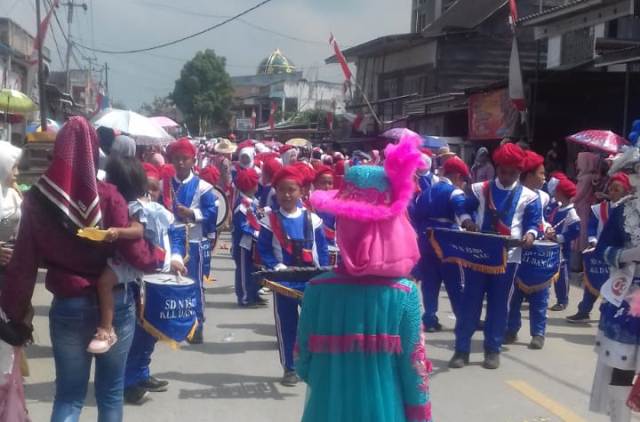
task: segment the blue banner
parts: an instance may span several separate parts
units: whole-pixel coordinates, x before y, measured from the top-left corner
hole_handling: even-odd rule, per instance
[[[454,263],[481,273],[490,274],[505,274],[507,264],[507,243],[510,239],[504,236],[445,229],[431,229],[430,234],[430,242],[438,258],[447,263]]]
[[[522,251],[521,264],[519,265],[516,277],[516,284],[519,289],[528,294],[534,293],[545,289],[558,280],[560,272],[561,256],[561,248],[559,244],[550,242],[540,241],[536,241],[532,248]]]
[[[198,303],[198,287],[193,281],[186,279],[184,284],[170,283],[160,284],[155,282],[144,281],[144,295],[143,326],[148,332],[159,340],[167,342],[175,347],[193,334],[197,325],[196,312],[196,307]],[[169,275],[163,275],[167,278],[175,280],[175,276]]]
[[[601,259],[595,256],[594,249],[590,249],[583,252],[584,285],[588,289],[593,296],[600,296],[600,289],[610,276],[609,266]]]

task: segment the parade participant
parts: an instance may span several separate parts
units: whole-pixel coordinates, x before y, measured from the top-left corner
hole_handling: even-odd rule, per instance
[[[640,335],[640,317],[630,311],[629,297],[634,297],[640,283],[638,262],[640,262],[640,239],[638,235],[638,221],[640,221],[640,201],[635,194],[613,209],[597,242],[596,255],[612,267],[612,277],[601,289],[604,299],[600,309],[600,320],[595,342],[595,350],[598,356],[590,400],[590,411],[609,415],[612,422],[631,422],[631,410],[626,403],[629,397],[634,379],[640,365]],[[636,147],[630,147],[629,153],[622,156],[622,162],[618,162],[612,169],[635,165],[636,173],[630,176],[631,184],[636,190],[639,185],[638,164],[640,157]],[[613,280],[617,285],[606,288]]]
[[[418,199],[421,195],[425,198],[428,198],[429,193],[433,185],[438,182],[438,178],[432,171],[432,167],[433,163],[432,158],[432,152],[426,148],[420,148],[421,154],[422,164],[416,171],[417,182],[416,185],[416,191],[413,200],[409,202],[408,210],[410,219],[416,230],[419,233],[426,231],[426,227],[422,227],[416,216],[416,204]],[[419,272],[417,268],[414,272],[414,276],[418,279],[423,279]],[[426,221],[422,220],[422,224]]]
[[[456,156],[456,154],[450,150],[449,146],[444,146],[439,148],[437,152],[436,159],[436,174],[439,175],[441,174],[444,163],[450,158]]]
[[[600,164],[600,158],[598,154],[590,152],[580,152],[577,157],[576,166],[578,172],[577,179],[577,189],[575,197],[573,201],[576,211],[581,220],[580,225],[580,229],[579,242],[577,242],[577,250],[581,252],[588,246],[587,237],[589,217],[591,213],[591,206],[596,202],[594,184],[599,180]]]
[[[316,170],[316,176],[313,184],[314,190],[329,191],[334,189],[333,178],[333,172],[329,166],[320,165]],[[327,242],[330,247],[336,247],[335,215],[328,213],[317,211],[318,216],[322,219],[323,228]]]
[[[95,284],[107,261],[116,251],[135,267],[150,271],[156,267],[156,257],[150,244],[146,240],[130,241],[121,240],[112,244],[89,242],[77,236],[77,229],[99,225],[104,226],[125,227],[129,221],[127,204],[114,186],[96,180],[96,163],[98,155],[97,135],[90,125],[83,117],[71,117],[57,134],[52,162],[46,173],[24,197],[20,227],[12,259],[7,269],[4,288],[0,297],[0,306],[11,321],[22,321],[28,310],[40,266],[47,269],[45,284],[47,289],[53,293],[53,301],[49,312],[51,340],[56,371],[55,394],[51,422],[79,421],[88,386],[93,358],[85,349],[95,332],[99,316],[96,300]],[[135,309],[131,289],[115,288],[114,293],[114,327],[119,340],[109,352],[95,357],[95,391],[99,420],[121,421],[123,417],[123,379],[126,357],[131,345],[135,322]]]
[[[299,150],[291,145],[284,145],[279,151],[282,160],[282,164],[285,166],[293,164],[298,160]]]
[[[592,211],[588,227],[588,241],[590,249],[595,247],[604,227],[607,222],[612,211],[626,197],[631,193],[632,189],[628,175],[619,171],[610,178],[607,192],[608,199],[591,207]],[[577,313],[566,318],[568,322],[575,323],[582,322],[590,320],[590,313],[594,305],[600,294],[600,289],[601,285],[592,285],[585,273],[583,299],[579,304]]]
[[[334,187],[337,189],[341,189],[344,180],[345,168],[346,163],[344,159],[339,159],[335,161],[334,168]]]
[[[437,316],[439,293],[443,281],[450,301],[452,310],[456,318],[460,318],[460,305],[463,290],[460,269],[457,264],[445,263],[437,256],[429,240],[429,230],[435,228],[460,229],[460,224],[464,221],[471,221],[471,216],[467,213],[465,195],[463,191],[469,174],[469,170],[466,164],[458,157],[453,157],[445,163],[440,179],[429,190],[425,190],[416,198],[415,213],[414,218],[418,228],[418,239],[421,256],[419,263],[418,273],[421,277],[421,285],[425,312],[422,318],[424,329],[428,332],[437,332],[443,330]]]
[[[529,349],[538,350],[543,349],[545,337],[549,291],[551,279],[538,279],[531,283],[524,284],[521,280],[522,276],[518,275],[510,302],[507,329],[504,344],[513,344],[517,339],[517,335],[522,325],[521,316],[521,307],[525,297],[529,303],[529,313],[531,341],[529,345]],[[544,158],[533,151],[526,151],[522,168],[521,181],[524,186],[534,192],[539,196],[542,210],[546,209],[550,201],[550,196],[545,192],[541,190],[545,182],[545,175]],[[540,233],[555,234],[552,228],[542,217]]]
[[[263,164],[262,168],[261,181],[258,192],[259,206],[262,210],[268,206],[271,207],[273,203],[272,199],[275,198],[275,190],[272,185],[273,178],[282,167],[280,160],[273,158],[266,160]]]
[[[482,147],[477,150],[474,163],[471,169],[471,179],[472,183],[476,183],[491,180],[495,177],[495,170],[491,162],[491,161],[488,149],[486,147]]]
[[[559,182],[555,190],[555,199],[558,201],[550,207],[547,213],[547,220],[553,230],[546,233],[547,239],[558,242],[562,245],[562,260],[561,264],[560,275],[554,287],[557,303],[549,309],[552,311],[563,311],[568,306],[569,292],[569,265],[571,254],[571,243],[580,236],[580,219],[574,206],[571,199],[576,195],[576,186],[569,178],[563,178]]]
[[[295,166],[285,166],[274,177],[273,184],[275,188],[279,209],[269,210],[261,221],[261,228],[257,245],[262,263],[269,269],[281,270],[291,266],[297,267],[324,266],[328,265],[328,249],[320,218],[315,214],[300,206],[304,183],[304,176]],[[298,322],[298,300],[274,292],[274,312],[281,363],[285,372],[281,382],[284,386],[295,386],[299,380],[294,370],[293,350]],[[298,282],[285,282],[286,286],[298,290],[304,290],[306,279]]]
[[[242,307],[249,307],[264,306],[268,302],[258,296],[259,287],[256,281],[250,275],[256,271],[253,259],[254,244],[257,240],[260,230],[260,225],[258,217],[257,201],[255,195],[258,189],[258,175],[254,169],[241,169],[236,176],[236,186],[239,191],[239,202],[233,213],[232,249],[232,253],[235,264],[235,288],[238,304]]]
[[[232,167],[231,160],[232,154],[237,150],[237,146],[227,139],[220,138],[214,147],[214,152],[216,153],[211,160],[211,164],[218,168],[221,175],[217,186],[225,193],[228,195],[231,193],[231,187],[232,183],[231,172]]]
[[[461,224],[468,230],[498,234],[521,240],[523,247],[529,248],[537,237],[542,215],[540,202],[536,193],[521,185],[519,179],[525,155],[521,148],[513,144],[504,144],[493,153],[493,160],[497,167],[497,179],[472,185],[472,194],[468,199],[468,210],[476,212],[476,221],[467,220]],[[455,331],[456,337],[455,353],[448,365],[452,368],[461,368],[469,362],[471,338],[478,327],[484,297],[487,297],[486,320],[484,326],[484,347],[485,355],[483,367],[487,369],[495,369],[499,367],[500,352],[506,330],[509,294],[512,288],[516,270],[520,260],[521,250],[518,246],[509,249],[506,269],[505,273],[492,275],[465,269],[464,276],[465,284],[461,307],[461,317],[457,319]]]
[[[414,190],[413,176],[420,160],[416,137],[404,137],[399,144],[387,146],[385,166],[355,166],[347,170],[344,191],[314,191],[311,200],[317,209],[336,215],[341,235],[337,240],[345,259],[339,269],[312,279],[305,293],[298,333],[298,356],[295,369],[308,385],[307,397],[302,422],[332,421],[339,422],[364,421],[376,422],[397,421],[428,422],[432,421],[429,394],[429,375],[431,364],[426,355],[420,324],[420,300],[417,285],[405,278],[420,257],[414,231],[407,218],[405,210]],[[374,188],[379,195],[371,195]]]
[[[196,149],[188,138],[183,138],[169,145],[168,156],[176,171],[176,176],[165,182],[171,184],[170,198],[164,198],[165,203],[169,204],[176,218],[176,224],[188,225],[189,251],[183,251],[184,257],[188,254],[190,258],[187,264],[188,275],[198,284],[202,292],[196,308],[198,319],[198,327],[194,336],[190,341],[195,344],[203,343],[203,332],[205,297],[204,290],[204,280],[208,275],[206,270],[209,265],[209,255],[212,243],[216,236],[217,209],[216,198],[212,186],[195,175],[192,171],[196,154]],[[170,235],[175,236],[177,231],[172,230]]]

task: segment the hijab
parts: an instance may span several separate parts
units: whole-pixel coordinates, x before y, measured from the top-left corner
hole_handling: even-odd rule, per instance
[[[128,158],[134,158],[136,154],[136,147],[135,140],[129,136],[123,135],[117,135],[115,139],[111,148],[110,155],[117,155],[121,157]]]
[[[10,175],[21,156],[22,152],[20,148],[14,146],[10,143],[5,141],[0,141],[0,184],[4,185],[5,181]]]

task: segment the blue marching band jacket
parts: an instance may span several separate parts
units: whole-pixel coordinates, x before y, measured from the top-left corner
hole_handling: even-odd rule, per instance
[[[196,223],[189,229],[189,240],[198,241],[205,239],[216,239],[216,228],[218,208],[217,198],[210,184],[202,180],[197,176],[191,173],[183,182],[174,177],[171,181],[172,185],[173,201],[173,207],[172,211],[176,217],[176,224],[183,224]],[[182,221],[178,219],[177,208],[178,204],[191,209],[194,214],[194,221]]]

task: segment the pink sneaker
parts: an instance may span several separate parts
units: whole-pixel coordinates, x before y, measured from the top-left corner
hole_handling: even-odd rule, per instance
[[[94,354],[102,354],[108,352],[113,345],[117,342],[117,337],[112,327],[109,333],[104,329],[99,327],[96,333],[88,346],[87,351]]]

